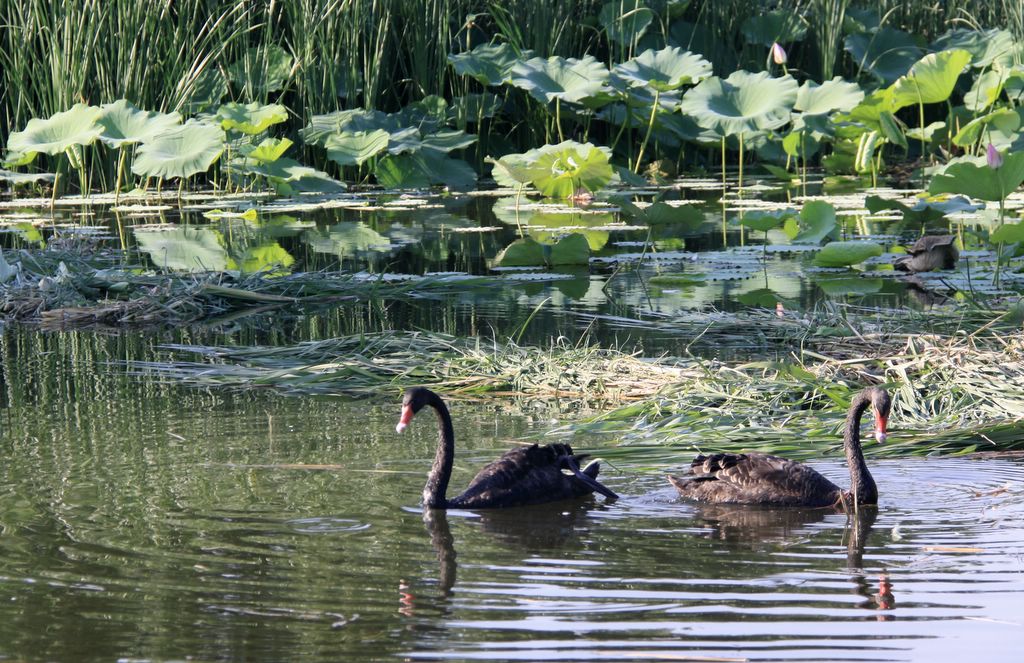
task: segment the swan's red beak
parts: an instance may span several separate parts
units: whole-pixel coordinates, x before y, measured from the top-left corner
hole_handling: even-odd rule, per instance
[[[887,438],[887,418],[875,410],[875,437],[878,443],[884,443]]]
[[[409,424],[414,415],[411,405],[407,404],[402,406],[400,420],[396,427],[396,432],[401,433]]]

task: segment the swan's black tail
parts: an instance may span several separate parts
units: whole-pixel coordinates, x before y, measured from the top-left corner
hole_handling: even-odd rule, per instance
[[[602,484],[595,478],[599,470],[599,463],[593,463],[584,470],[580,470],[579,461],[586,456],[567,456],[565,459],[565,464],[575,477],[586,485],[593,491],[599,493],[609,499],[617,499],[620,497],[616,493]]]

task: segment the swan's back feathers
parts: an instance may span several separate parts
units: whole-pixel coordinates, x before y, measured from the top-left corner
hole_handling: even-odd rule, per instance
[[[481,469],[463,494],[449,500],[449,505],[454,507],[475,508],[518,506],[585,496],[596,489],[577,477],[564,474],[563,469],[570,471],[579,466],[586,456],[574,453],[568,444],[555,444],[543,446],[534,444],[510,450]],[[598,463],[588,466],[584,472],[594,483],[599,470]]]
[[[699,455],[691,463],[691,475],[686,477],[669,476],[669,480],[683,496],[694,500],[717,503],[767,504],[781,506],[831,506],[840,498],[841,489],[810,467],[792,460],[761,453]]]

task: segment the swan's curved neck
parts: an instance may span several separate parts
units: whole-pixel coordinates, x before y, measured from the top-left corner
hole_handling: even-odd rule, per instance
[[[861,392],[854,398],[847,416],[844,437],[844,448],[850,473],[852,495],[856,504],[876,504],[878,499],[877,487],[867,467],[862,450],[860,438],[860,428],[862,416],[871,404],[871,396],[866,392]]]
[[[454,433],[451,419],[447,408],[443,401],[435,395],[428,403],[434,410],[437,416],[439,438],[434,462],[423,490],[423,502],[425,508],[445,508],[447,501],[445,496],[453,466],[454,458]]]

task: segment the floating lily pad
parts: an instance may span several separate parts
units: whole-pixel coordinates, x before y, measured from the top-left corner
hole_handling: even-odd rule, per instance
[[[548,262],[552,265],[588,265],[590,254],[590,248],[586,237],[579,233],[573,233],[561,239],[551,247],[548,257]]]
[[[531,267],[544,265],[544,246],[529,237],[514,241],[497,255],[495,259],[495,265],[502,267]]]
[[[878,243],[866,241],[840,241],[827,244],[818,252],[813,261],[815,265],[822,267],[844,267],[860,263],[871,257],[878,256],[884,252],[884,248]]]

